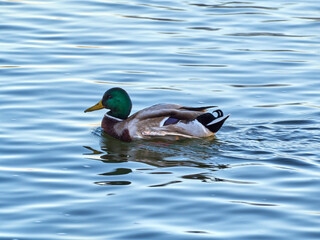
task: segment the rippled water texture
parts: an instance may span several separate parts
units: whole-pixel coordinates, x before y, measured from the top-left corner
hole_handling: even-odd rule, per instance
[[[186,1],[112,0],[74,1],[0,0],[0,98],[0,240],[133,239],[193,239],[253,239],[320,239],[320,176],[319,172],[320,146],[320,95],[320,34],[319,1],[313,0],[296,1]],[[96,103],[107,89],[116,86],[124,87],[132,98],[134,112],[155,103],[168,102],[190,106],[217,105],[231,116],[214,139],[187,140],[175,142],[155,141],[123,143],[104,135],[99,126],[103,111],[83,114],[83,110]]]

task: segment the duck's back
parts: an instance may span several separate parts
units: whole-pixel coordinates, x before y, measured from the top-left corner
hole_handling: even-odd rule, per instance
[[[142,110],[133,115],[126,120],[130,135],[134,139],[144,139],[157,137],[182,138],[196,138],[212,136],[214,133],[204,126],[197,118],[205,113],[204,110],[207,107],[201,108],[189,108],[174,104],[157,104]]]

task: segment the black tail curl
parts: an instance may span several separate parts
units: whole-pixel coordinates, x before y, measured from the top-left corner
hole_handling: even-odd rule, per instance
[[[225,121],[229,116],[223,117],[224,115],[222,111],[223,110],[217,109],[219,110],[216,110],[211,113],[205,113],[196,118],[198,119],[197,120],[208,129],[212,132],[215,133],[220,129]]]

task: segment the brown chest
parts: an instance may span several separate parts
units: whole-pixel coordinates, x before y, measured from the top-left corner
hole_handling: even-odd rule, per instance
[[[101,124],[102,129],[109,135],[119,140],[128,142],[132,141],[132,139],[129,133],[128,129],[116,130],[116,125],[120,123],[121,123],[121,121],[116,119],[111,118],[107,116],[104,116],[104,117]]]

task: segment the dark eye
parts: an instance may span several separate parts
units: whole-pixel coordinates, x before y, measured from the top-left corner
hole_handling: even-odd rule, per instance
[[[112,98],[111,94],[110,96],[109,94],[106,98],[107,100]]]

